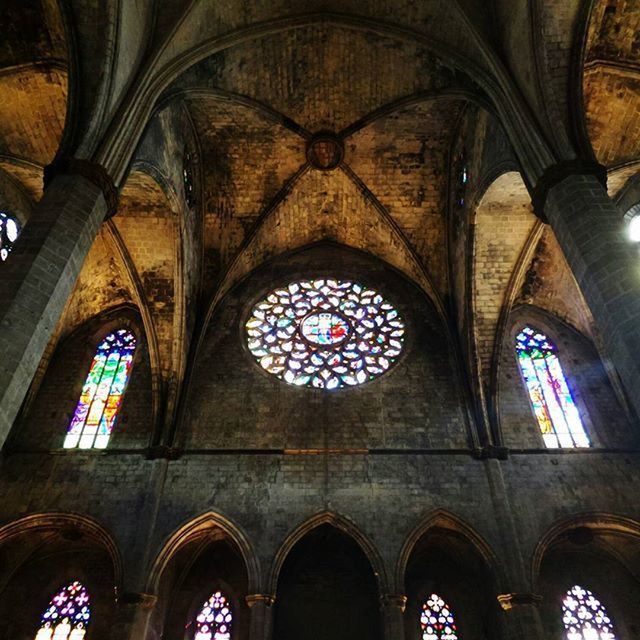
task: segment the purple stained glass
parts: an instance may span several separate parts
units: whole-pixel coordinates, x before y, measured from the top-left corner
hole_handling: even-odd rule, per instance
[[[225,595],[221,591],[216,591],[211,596],[204,604],[196,619],[196,626],[193,640],[230,640],[233,621],[233,616],[230,604]]]
[[[527,326],[516,337],[516,351],[521,371],[527,387],[534,414],[537,420],[546,446],[552,448],[590,447],[590,442],[585,430],[559,361],[555,345],[541,332]]]
[[[106,448],[117,418],[129,378],[137,340],[128,329],[120,329],[107,335],[99,345],[91,365],[64,442],[64,448]]]
[[[82,640],[85,636],[91,615],[90,606],[90,599],[86,589],[79,581],[74,581],[59,591],[54,595],[42,616],[38,630],[35,636],[35,640]]]

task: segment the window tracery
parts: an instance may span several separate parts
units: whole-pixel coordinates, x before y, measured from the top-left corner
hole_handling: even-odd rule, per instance
[[[422,606],[420,617],[420,622],[422,633],[422,640],[459,640],[456,623],[450,608],[441,597],[436,594],[431,594],[427,600]]]
[[[301,280],[272,291],[254,307],[246,324],[247,344],[253,356],[263,369],[289,384],[329,390],[358,385],[374,379],[389,370],[402,352],[405,326],[397,310],[376,291],[357,283],[328,278]]]
[[[99,345],[95,354],[80,397],[64,441],[64,448],[106,448],[120,408],[129,378],[137,340],[128,329],[119,329],[106,336]]]
[[[216,590],[204,604],[196,619],[196,628],[193,640],[230,640],[233,621],[233,616],[230,604],[228,600],[222,592]]]
[[[74,581],[59,591],[51,600],[41,619],[40,625],[34,640],[82,640],[85,636],[91,615],[89,594],[84,586],[78,581]]]
[[[2,261],[6,260],[14,245],[20,233],[21,229],[20,225],[17,219],[8,213],[0,211],[0,260]]]
[[[557,353],[557,348],[543,333],[528,326],[523,328],[516,339],[516,351],[520,368],[529,394],[534,414],[537,420],[546,446],[552,448],[562,448],[589,447],[590,443],[573,398],[566,381]]]
[[[566,633],[566,640],[616,640],[613,623],[603,604],[596,598],[592,592],[576,584],[566,594],[562,603],[563,622]]]

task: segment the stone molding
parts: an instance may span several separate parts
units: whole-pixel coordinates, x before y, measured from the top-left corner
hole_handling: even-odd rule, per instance
[[[107,211],[105,216],[105,220],[111,218],[116,212],[118,207],[119,193],[114,181],[103,166],[85,159],[81,159],[70,157],[61,157],[45,167],[43,180],[45,189],[57,175],[78,175],[83,177],[92,183],[101,190],[107,206]]]
[[[544,211],[548,195],[551,190],[568,177],[574,175],[589,175],[595,177],[602,185],[606,190],[607,182],[607,172],[606,167],[596,162],[581,160],[583,159],[572,159],[560,162],[547,168],[531,191],[531,198],[535,215],[542,221],[547,223],[548,221]]]
[[[380,605],[382,609],[389,608],[397,608],[404,612],[406,607],[407,600],[407,596],[403,595],[391,594],[385,594],[380,597]]]
[[[245,600],[249,608],[253,608],[257,604],[261,603],[265,605],[271,607],[275,602],[275,596],[266,594],[250,594],[245,597]]]
[[[510,593],[496,596],[501,607],[504,611],[508,611],[516,607],[523,606],[533,606],[537,607],[542,601],[543,597],[539,595],[531,593]]]

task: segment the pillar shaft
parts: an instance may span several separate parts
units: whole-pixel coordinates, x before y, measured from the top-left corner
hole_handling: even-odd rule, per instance
[[[384,635],[385,640],[404,640],[405,636],[404,621],[404,614],[407,598],[403,595],[383,595],[380,600]]]
[[[254,594],[246,596],[246,601],[250,611],[249,640],[270,640],[272,634],[273,620],[273,609],[274,597],[262,594]]]
[[[636,411],[640,416],[640,395],[637,391],[637,384],[640,379],[640,262],[636,249],[626,236],[621,213],[594,175],[569,175],[548,191],[544,207],[544,213],[555,233],[560,245],[603,336],[606,351],[620,375]]]
[[[156,640],[160,637],[150,629],[150,620],[157,597],[142,593],[127,593],[117,603],[115,619],[111,627],[110,640]]]
[[[0,447],[4,444],[47,345],[69,298],[84,261],[108,209],[102,190],[88,179],[79,175],[60,175],[51,181],[33,215],[26,225],[8,260],[2,265],[0,293],[0,428]]]

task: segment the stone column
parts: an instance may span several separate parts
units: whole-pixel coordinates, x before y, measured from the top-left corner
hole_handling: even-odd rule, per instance
[[[544,633],[538,609],[543,597],[535,594],[515,593],[498,595],[497,599],[504,613],[503,624],[505,631],[505,637],[511,640],[544,640]]]
[[[273,606],[275,600],[274,596],[259,594],[246,595],[246,602],[250,610],[250,619],[249,640],[270,640],[272,634],[273,622],[273,615],[274,611]]]
[[[110,640],[156,640],[160,637],[150,629],[150,619],[158,597],[143,593],[124,593],[117,602],[115,620],[111,628]]]
[[[404,615],[407,599],[405,595],[384,594],[380,599],[383,627],[384,625],[384,636],[385,640],[405,640]]]
[[[26,225],[9,258],[0,269],[0,403],[0,447],[4,443],[41,359],[43,353],[71,293],[85,258],[105,217],[113,213],[117,205],[117,192],[106,172],[100,166],[84,161],[69,159],[44,172],[50,178],[43,197]]]
[[[622,213],[608,196],[603,184],[607,174],[602,166],[591,167],[589,171],[577,162],[568,162],[549,169],[538,183],[533,193],[534,209],[539,216],[548,221],[552,228],[602,334],[607,354],[620,375],[636,411],[640,416],[640,394],[636,391],[640,377],[640,259],[636,248],[627,238]]]

